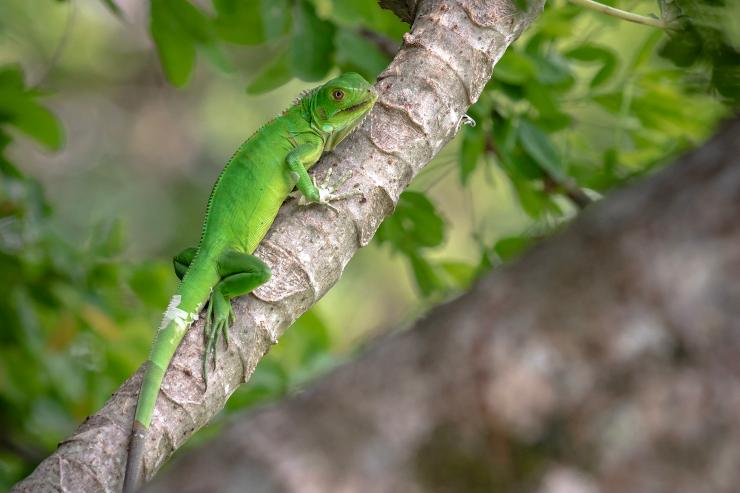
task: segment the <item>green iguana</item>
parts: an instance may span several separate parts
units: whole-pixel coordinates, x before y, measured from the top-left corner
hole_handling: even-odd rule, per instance
[[[299,204],[318,203],[323,204],[346,198],[352,194],[335,194],[338,184],[331,188],[318,187],[307,172],[319,159],[325,150],[331,150],[358,126],[372,108],[377,98],[376,90],[358,74],[346,73],[304,94],[287,110],[261,128],[239,148],[218,177],[210,196],[198,247],[186,249],[174,258],[175,271],[181,281],[167,308],[152,347],[139,395],[129,448],[123,492],[136,491],[142,480],[144,443],[162,381],[171,359],[189,326],[197,319],[202,308],[207,304],[205,324],[206,346],[202,376],[207,385],[208,355],[215,357],[215,345],[220,332],[227,340],[227,331],[235,319],[230,299],[249,293],[269,279],[272,274],[268,266],[252,254],[274,220],[281,205],[296,186],[301,194]]]

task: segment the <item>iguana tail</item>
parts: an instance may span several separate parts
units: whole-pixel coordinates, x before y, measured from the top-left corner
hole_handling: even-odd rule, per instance
[[[198,313],[209,297],[212,289],[218,281],[218,273],[215,263],[204,261],[200,263],[197,257],[191,265],[167,308],[151,349],[139,394],[129,447],[123,489],[124,493],[135,492],[143,481],[143,460],[145,440],[164,375],[175,352],[190,325],[198,318]]]

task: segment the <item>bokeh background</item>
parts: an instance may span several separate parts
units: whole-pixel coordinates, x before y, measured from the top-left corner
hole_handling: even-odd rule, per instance
[[[371,81],[383,70],[409,27],[373,1],[313,0],[153,0],[3,0],[0,4],[0,340],[0,490],[23,477],[145,360],[158,321],[176,282],[170,258],[181,249],[196,244],[210,186],[236,147],[264,122],[288,106],[299,92],[346,70],[358,71]],[[680,152],[703,143],[738,103],[740,2],[676,2],[662,6],[642,1],[608,2],[624,9],[677,21],[671,31],[626,22],[556,0],[501,60],[479,102],[469,112],[478,125],[467,127],[422,171],[373,242],[353,259],[339,284],[291,328],[260,365],[252,379],[231,399],[223,416],[284,395],[361,350],[367,342],[390,330],[402,330],[431,307],[463,292],[478,275],[505,262],[533,242],[554,232],[575,215],[586,196],[594,199],[673,160]],[[221,417],[191,441],[193,447],[220,427]]]

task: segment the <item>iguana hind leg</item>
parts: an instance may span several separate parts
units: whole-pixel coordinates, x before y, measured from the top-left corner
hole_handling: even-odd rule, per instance
[[[216,357],[215,346],[221,332],[228,345],[228,329],[233,324],[235,317],[230,300],[235,297],[245,295],[269,280],[271,273],[269,266],[255,256],[233,250],[227,250],[219,256],[218,267],[221,280],[213,289],[208,306],[205,324],[206,349],[204,354],[203,369],[204,380],[207,385],[208,360],[212,352],[214,359],[214,366]]]
[[[190,247],[183,250],[173,258],[173,264],[175,272],[178,278],[182,280],[186,273],[189,267],[196,255],[198,250],[197,247]]]

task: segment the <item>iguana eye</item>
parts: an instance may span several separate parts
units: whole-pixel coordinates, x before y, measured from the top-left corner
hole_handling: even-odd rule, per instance
[[[332,93],[333,100],[340,101],[344,98],[345,94],[341,89],[335,89]]]

